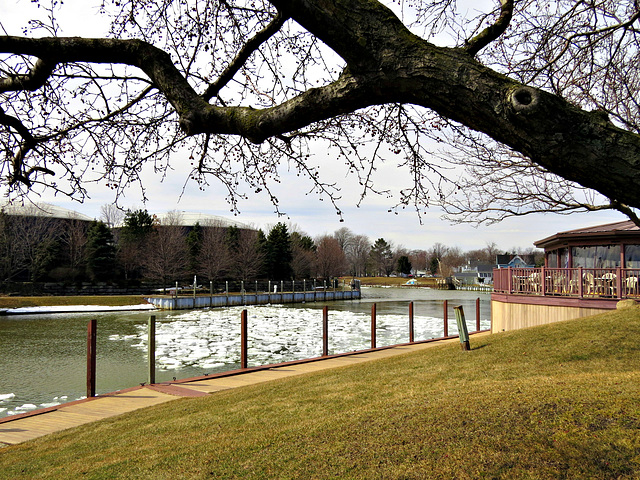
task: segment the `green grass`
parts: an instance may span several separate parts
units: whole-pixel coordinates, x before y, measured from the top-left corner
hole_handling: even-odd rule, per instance
[[[215,394],[204,398],[184,399],[38,439],[24,444],[0,449],[0,479],[52,478],[247,479],[551,479],[640,479],[640,309],[632,308],[590,318],[482,337],[471,337],[472,351],[464,353],[457,344],[441,345],[424,351]]]
[[[0,309],[41,306],[63,306],[86,305],[113,306],[125,306],[146,303],[142,295],[123,295],[121,296],[48,296],[26,297],[16,297],[0,296]]]

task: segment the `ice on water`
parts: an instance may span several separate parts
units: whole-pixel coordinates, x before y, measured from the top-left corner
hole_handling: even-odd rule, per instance
[[[156,361],[158,369],[175,370],[190,366],[202,368],[210,368],[236,364],[240,361],[240,315],[245,306],[236,308],[193,310],[158,321],[156,325]],[[248,307],[248,347],[249,365],[261,365],[320,356],[322,352],[322,311],[315,308],[288,308],[277,305]],[[329,323],[329,353],[341,353],[370,348],[370,318],[368,314],[345,311],[331,312]],[[377,315],[377,333],[378,345],[390,345],[408,342],[408,324],[406,315]],[[441,320],[429,317],[415,317],[416,335],[421,334],[425,339],[441,335]],[[137,325],[138,335],[111,335],[110,340],[131,342],[131,347],[147,352],[147,325]]]

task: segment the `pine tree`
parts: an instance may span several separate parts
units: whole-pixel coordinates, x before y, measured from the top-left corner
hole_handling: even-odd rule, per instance
[[[286,225],[280,222],[273,227],[269,233],[266,244],[266,262],[269,278],[276,280],[281,280],[290,279],[292,275],[292,266],[291,268],[292,257],[291,240]]]
[[[91,224],[87,233],[87,272],[92,281],[105,281],[112,280],[115,276],[115,248],[112,233],[105,223],[101,221],[93,221]]]

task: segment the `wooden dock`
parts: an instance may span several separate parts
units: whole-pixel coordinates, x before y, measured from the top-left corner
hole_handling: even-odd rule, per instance
[[[256,367],[213,375],[188,379],[167,383],[140,386],[103,395],[0,419],[0,447],[16,444],[59,431],[181,398],[205,396],[216,392],[293,376],[375,360],[421,350],[445,343],[460,342],[456,336],[448,339],[440,339],[358,352],[285,363],[271,366]],[[479,335],[489,334],[485,331]]]

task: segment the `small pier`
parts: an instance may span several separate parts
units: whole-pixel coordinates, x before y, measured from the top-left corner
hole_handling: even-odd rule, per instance
[[[333,290],[321,289],[312,291],[298,292],[231,293],[212,295],[178,296],[155,296],[146,298],[147,301],[159,309],[166,310],[176,310],[221,307],[278,304],[285,304],[315,302],[323,302],[345,300],[358,300],[362,297],[360,289],[346,290]]]

